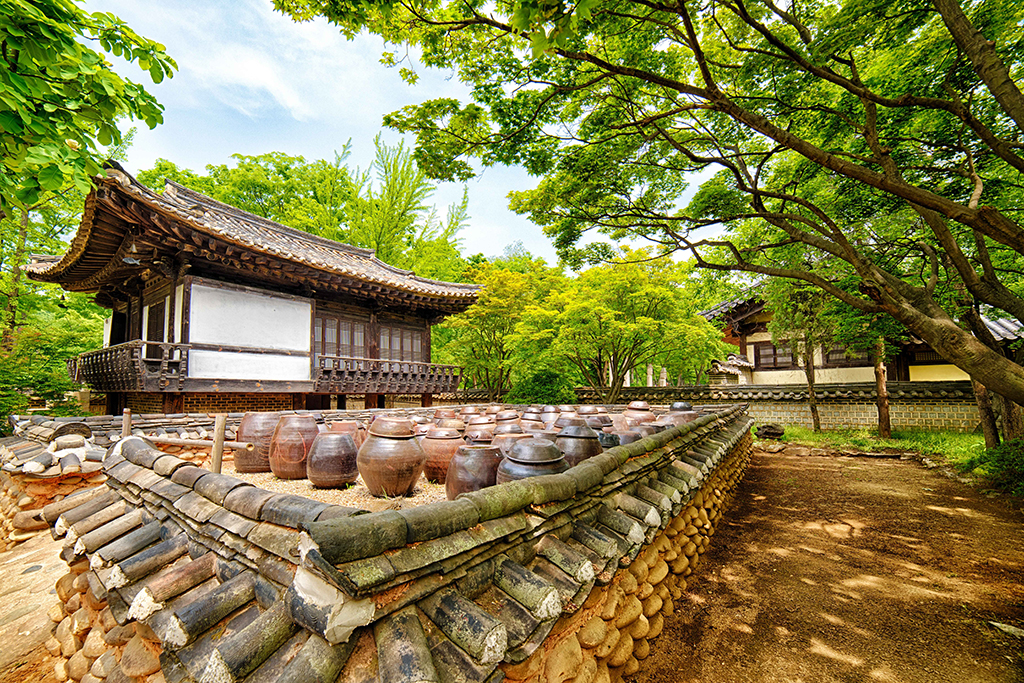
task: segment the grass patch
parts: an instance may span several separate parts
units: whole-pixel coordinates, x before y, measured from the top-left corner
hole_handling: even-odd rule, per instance
[[[879,452],[887,450],[898,450],[940,455],[960,468],[985,453],[983,436],[979,434],[943,431],[909,430],[894,431],[892,438],[886,439],[879,438],[873,429],[850,429],[826,430],[816,433],[806,427],[787,425],[781,441],[817,447],[868,452]]]

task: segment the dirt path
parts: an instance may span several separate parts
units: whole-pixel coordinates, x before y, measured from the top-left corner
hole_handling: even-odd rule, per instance
[[[784,453],[756,453],[731,511],[726,514],[687,600],[682,600],[632,682],[639,683],[685,683],[877,681],[883,683],[998,683],[1024,681],[1024,640],[1002,633],[987,623],[993,621],[1024,627],[1024,515],[914,462],[866,457],[800,457]]]

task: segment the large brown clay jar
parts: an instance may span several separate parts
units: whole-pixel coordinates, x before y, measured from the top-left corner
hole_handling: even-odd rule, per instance
[[[249,442],[254,444],[254,451],[235,450],[234,463],[236,471],[245,473],[266,472],[271,471],[269,459],[270,445],[274,430],[280,418],[278,413],[251,412],[244,414],[236,434],[236,439],[241,442]]]
[[[574,466],[591,457],[601,454],[603,450],[597,433],[592,429],[585,425],[572,425],[564,427],[555,439],[555,444],[563,453],[568,464]]]
[[[540,475],[561,473],[570,468],[564,457],[557,447],[551,440],[542,438],[531,438],[516,441],[499,466],[496,478],[498,484]]]
[[[279,479],[301,479],[306,477],[306,463],[308,452],[319,432],[316,421],[311,415],[283,415],[280,419],[274,431],[270,446],[269,459],[271,470]]]
[[[414,435],[413,424],[409,419],[382,416],[377,418],[370,427],[368,437],[358,451],[357,464],[360,475],[369,492],[376,497],[397,497],[411,495],[416,483],[423,471],[426,455]]]
[[[445,481],[446,495],[449,500],[455,499],[459,494],[479,490],[486,487],[495,485],[498,468],[502,461],[502,455],[499,449],[493,446],[474,446],[466,445],[459,448],[451,459]]]
[[[445,428],[432,427],[420,442],[421,447],[426,455],[424,473],[429,482],[445,483],[446,474],[449,468],[449,463],[455,454],[465,443],[457,430]]]
[[[355,482],[359,474],[356,463],[357,449],[351,433],[328,431],[320,434],[315,438],[308,454],[306,466],[307,476],[311,484],[318,488],[340,488]]]

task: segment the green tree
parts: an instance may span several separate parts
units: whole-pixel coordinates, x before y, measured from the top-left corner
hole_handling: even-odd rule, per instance
[[[485,164],[520,164],[543,179],[536,189],[514,196],[512,206],[545,227],[569,262],[612,258],[614,249],[598,241],[579,248],[581,235],[596,228],[610,239],[649,238],[665,250],[689,249],[703,268],[743,271],[807,281],[866,313],[887,312],[949,360],[1004,396],[1024,403],[1024,368],[962,327],[959,311],[936,296],[942,270],[961,281],[975,306],[991,306],[1024,320],[1019,278],[1006,278],[1005,268],[1019,272],[1024,240],[1018,206],[1024,98],[1013,76],[1020,72],[1024,50],[1024,5],[1010,0],[898,0],[860,0],[787,6],[719,0],[698,4],[585,0],[575,4],[506,2],[399,2],[380,0],[351,4],[277,0],[276,6],[299,20],[323,14],[351,35],[366,28],[397,44],[414,44],[429,66],[453,68],[471,88],[472,103],[434,99],[390,115],[387,124],[416,135],[419,166],[435,178],[467,178],[475,172],[469,156]],[[712,172],[689,207],[679,207],[680,194],[694,171]],[[859,280],[855,294],[842,290],[837,282],[852,275]],[[719,239],[698,231],[712,226],[726,231]]]
[[[145,121],[151,128],[161,122],[163,107],[140,85],[116,74],[105,57],[110,54],[138,64],[156,84],[172,74],[177,65],[164,51],[164,46],[140,36],[112,13],[83,11],[74,0],[0,0],[0,186],[0,213],[10,212],[12,208],[36,205],[45,192],[59,192],[71,183],[84,193],[91,187],[91,177],[100,172],[100,148],[119,143],[123,137],[115,122],[121,116]],[[97,45],[103,52],[90,48]]]
[[[787,346],[798,364],[802,366],[808,389],[808,404],[812,418],[813,431],[820,432],[821,427],[816,394],[815,353],[820,350],[823,354],[833,345],[836,331],[834,319],[824,314],[830,297],[820,289],[790,280],[777,279],[768,281],[764,289],[767,308],[772,311],[772,318],[768,325],[774,344]]]
[[[540,305],[528,307],[515,333],[523,351],[534,357],[547,352],[573,369],[582,381],[599,392],[606,403],[616,403],[629,373],[642,373],[648,364],[662,364],[665,359],[678,359],[688,353],[696,364],[703,358],[708,362],[724,351],[720,333],[701,317],[684,313],[677,278],[679,270],[668,258],[651,259],[649,253],[626,250],[619,261],[585,270],[563,290],[553,292]],[[709,349],[690,347],[687,342],[696,339],[714,340]]]
[[[451,317],[435,329],[435,338],[444,339],[438,355],[446,360],[464,366],[468,383],[485,388],[490,400],[497,400],[511,388],[514,379],[524,377],[542,369],[551,369],[543,352],[528,358],[518,352],[522,338],[516,334],[516,329],[528,307],[537,305],[556,288],[564,285],[564,278],[559,270],[549,268],[542,260],[530,257],[517,250],[516,255],[519,264],[528,263],[530,267],[521,272],[507,268],[508,262],[501,258],[470,267],[466,274],[468,279],[481,285],[482,289],[476,303],[464,312]]]
[[[161,158],[152,168],[141,171],[137,178],[149,187],[160,189],[166,178],[216,199],[287,226],[343,242],[372,249],[381,260],[431,278],[459,278],[465,266],[459,252],[458,232],[468,224],[468,198],[465,191],[461,202],[450,206],[444,222],[427,202],[436,187],[419,171],[411,154],[401,143],[391,148],[376,138],[376,159],[368,171],[348,169],[349,143],[330,160],[306,161],[303,157],[274,152],[253,156],[233,155],[234,165],[207,165],[205,176]],[[369,180],[375,174],[375,183]]]

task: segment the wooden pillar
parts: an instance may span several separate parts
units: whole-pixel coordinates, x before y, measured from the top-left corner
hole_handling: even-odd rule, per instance
[[[433,404],[432,399],[432,393],[421,393],[421,407],[432,407]]]
[[[211,471],[218,474],[221,473],[222,461],[224,446],[227,414],[219,413],[215,415],[214,442],[211,453]]]
[[[184,412],[184,397],[182,393],[174,392],[171,392],[162,394],[163,406],[163,414],[175,414]]]
[[[385,394],[368,394],[365,395],[364,406],[365,409],[381,409],[385,408]]]
[[[302,393],[293,393],[292,396],[292,410],[302,410],[306,409],[306,395]]]
[[[343,394],[339,394],[341,395],[337,395],[337,399],[336,410],[347,410],[347,395]]]

